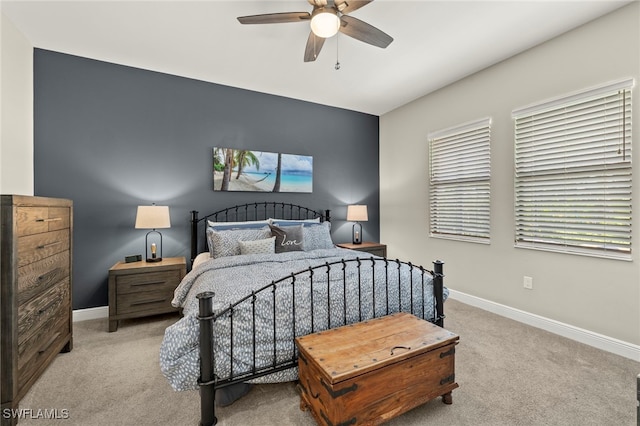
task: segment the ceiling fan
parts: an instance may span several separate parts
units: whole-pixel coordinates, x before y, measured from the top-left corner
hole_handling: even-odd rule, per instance
[[[304,62],[315,61],[318,56],[326,38],[331,37],[339,32],[361,41],[384,49],[393,41],[392,37],[375,27],[348,14],[372,2],[373,0],[358,1],[354,0],[307,0],[313,7],[312,12],[291,12],[254,15],[238,17],[238,21],[243,24],[266,24],[310,21],[311,30],[307,42],[304,55]]]

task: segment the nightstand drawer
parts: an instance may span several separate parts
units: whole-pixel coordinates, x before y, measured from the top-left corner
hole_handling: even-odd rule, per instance
[[[372,255],[383,257],[387,256],[386,255],[386,249],[380,248],[371,248],[366,250],[366,252],[370,253]]]
[[[145,273],[125,275],[118,276],[116,279],[117,289],[118,296],[132,293],[151,292],[155,292],[163,294],[169,292],[173,292],[180,282],[180,271],[175,270],[165,271]]]
[[[173,290],[169,291],[161,292],[149,292],[122,294],[117,296],[117,314],[143,313],[147,311],[160,312],[169,312],[176,309],[171,306],[171,301],[173,298]]]

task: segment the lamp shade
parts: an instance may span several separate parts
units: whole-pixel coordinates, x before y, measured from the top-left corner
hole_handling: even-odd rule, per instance
[[[158,206],[154,205],[152,206],[138,206],[135,225],[135,228],[140,229],[150,229],[171,228],[170,221],[169,206]]]
[[[347,211],[347,221],[360,222],[364,221],[368,221],[367,205],[349,205]]]

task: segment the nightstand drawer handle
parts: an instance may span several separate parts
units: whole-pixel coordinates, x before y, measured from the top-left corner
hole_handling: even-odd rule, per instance
[[[163,299],[158,299],[143,301],[135,302],[130,305],[135,306],[157,303],[162,302],[163,302],[167,299],[161,298]]]
[[[166,282],[164,281],[155,281],[151,282],[135,283],[133,283],[131,285],[132,287],[137,286],[155,285],[159,284],[163,284]]]
[[[36,222],[48,222],[61,221],[62,219],[61,217],[57,217],[57,218],[37,219],[36,218]]]
[[[55,242],[54,242],[37,246],[38,249],[45,249],[62,243],[62,241],[57,241]]]

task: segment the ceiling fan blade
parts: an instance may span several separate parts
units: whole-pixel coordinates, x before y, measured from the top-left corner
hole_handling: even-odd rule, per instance
[[[311,31],[308,38],[305,51],[304,58],[304,62],[311,62],[316,60],[324,43],[325,39],[317,36]]]
[[[372,2],[374,0],[361,0],[363,1],[355,0],[335,0],[335,5],[338,10],[343,14],[347,14],[352,12]]]
[[[238,17],[238,21],[242,24],[265,24],[282,23],[299,22],[309,20],[311,16],[309,12],[287,12],[283,13],[278,13],[254,15]]]
[[[393,40],[393,38],[387,34],[373,26],[365,22],[351,16],[343,15],[341,18],[341,23],[340,32],[361,41],[381,48],[386,48]]]

